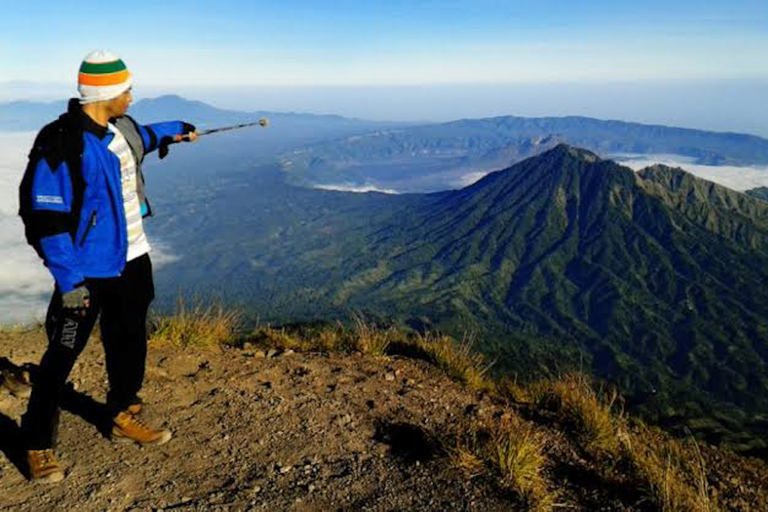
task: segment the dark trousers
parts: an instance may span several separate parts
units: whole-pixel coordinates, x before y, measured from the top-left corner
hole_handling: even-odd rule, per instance
[[[144,376],[147,345],[146,321],[148,308],[154,296],[151,262],[147,254],[129,262],[119,277],[103,279],[87,279],[86,284],[90,292],[90,306],[84,313],[63,309],[61,293],[56,289],[50,303],[46,320],[46,327],[49,343],[48,348],[41,361],[26,413],[22,419],[21,427],[29,449],[51,449],[56,443],[59,409],[67,379],[77,358],[84,349],[99,313],[101,333],[110,388],[107,397],[107,409],[112,416],[138,401],[137,394],[141,388]]]

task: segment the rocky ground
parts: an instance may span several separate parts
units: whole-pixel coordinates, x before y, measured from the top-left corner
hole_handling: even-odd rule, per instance
[[[33,484],[26,480],[18,424],[28,399],[0,390],[0,510],[377,510],[469,510],[484,511],[525,509],[517,496],[486,471],[471,478],[449,461],[449,432],[458,425],[497,420],[510,412],[509,405],[459,386],[437,368],[421,360],[353,354],[297,353],[253,346],[208,350],[183,350],[170,346],[150,347],[143,398],[146,404],[142,416],[148,424],[172,429],[175,438],[159,448],[112,444],[105,434],[109,430],[102,408],[107,388],[103,351],[95,334],[69,378],[72,385],[61,420],[57,452],[68,473],[60,484]],[[553,510],[655,510],[659,508],[649,496],[661,493],[641,481],[612,480],[603,459],[590,459],[568,433],[532,410],[527,415],[547,437],[545,474],[556,497]],[[768,510],[768,471],[766,463],[702,445],[702,458],[713,499],[703,510]],[[39,362],[46,343],[42,331],[0,331],[0,355],[17,365]]]
[[[30,484],[20,470],[24,454],[18,450],[18,422],[27,402],[4,391],[0,396],[0,432],[4,456],[0,456],[0,510],[248,509],[257,510],[503,510],[516,509],[514,499],[482,479],[469,480],[438,456],[440,446],[428,433],[469,413],[493,414],[491,405],[459,387],[427,363],[405,359],[269,352],[233,349],[211,352],[185,352],[170,348],[150,349],[143,399],[147,405],[143,416],[150,425],[170,427],[175,437],[164,446],[148,448],[112,444],[101,432],[99,415],[106,391],[103,353],[98,339],[92,339],[69,379],[75,387],[61,420],[58,453],[68,475],[61,484]],[[41,332],[0,334],[0,352],[17,364],[39,361],[45,345]]]

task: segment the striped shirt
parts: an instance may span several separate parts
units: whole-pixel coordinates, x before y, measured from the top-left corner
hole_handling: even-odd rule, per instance
[[[143,228],[143,222],[141,208],[137,191],[137,175],[135,158],[125,138],[114,125],[109,124],[108,128],[114,134],[114,138],[107,148],[119,158],[121,166],[121,182],[127,230],[128,249],[126,261],[130,261],[149,252],[150,247]]]

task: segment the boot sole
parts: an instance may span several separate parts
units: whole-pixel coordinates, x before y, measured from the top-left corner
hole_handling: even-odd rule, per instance
[[[64,475],[63,471],[57,471],[41,477],[32,478],[33,483],[48,484],[57,483],[63,480],[65,475]]]
[[[169,431],[167,431],[156,440],[148,442],[144,442],[131,438],[120,435],[115,435],[113,432],[111,439],[113,443],[120,444],[133,444],[133,443],[141,445],[158,446],[167,443],[172,437],[172,433]]]

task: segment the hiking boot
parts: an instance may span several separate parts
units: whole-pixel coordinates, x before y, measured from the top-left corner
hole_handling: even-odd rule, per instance
[[[20,369],[16,370],[7,369],[3,371],[0,381],[5,388],[13,395],[20,398],[28,398],[31,394],[31,386],[29,372]]]
[[[31,480],[35,482],[48,483],[53,483],[61,481],[64,477],[64,472],[59,463],[52,449],[44,449],[42,450],[29,450],[27,453],[28,466]]]
[[[127,443],[134,442],[143,445],[158,445],[163,444],[170,440],[173,434],[168,430],[152,430],[134,415],[127,411],[123,411],[113,418],[113,425],[111,433],[111,438],[114,442],[123,443]]]

